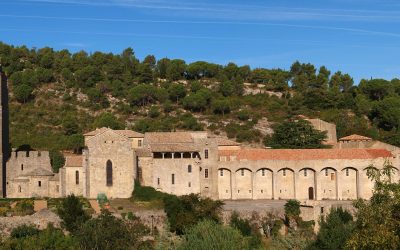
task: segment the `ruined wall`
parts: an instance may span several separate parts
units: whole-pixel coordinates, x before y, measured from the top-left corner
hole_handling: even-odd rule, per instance
[[[327,139],[326,143],[328,144],[332,144],[332,145],[337,143],[337,137],[336,126],[335,124],[326,122],[320,119],[305,119],[308,120],[315,128],[316,129],[322,131],[327,131]]]

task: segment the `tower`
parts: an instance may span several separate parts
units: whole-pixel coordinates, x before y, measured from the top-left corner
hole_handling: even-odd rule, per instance
[[[7,80],[6,76],[2,70],[1,65],[0,66],[0,141],[1,139],[0,148],[0,159],[1,163],[0,180],[0,197],[6,197],[6,164],[9,157],[9,124],[8,101],[8,91]]]

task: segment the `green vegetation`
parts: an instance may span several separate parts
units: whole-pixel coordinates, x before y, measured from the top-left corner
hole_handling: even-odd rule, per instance
[[[83,208],[83,204],[81,202],[78,197],[77,197],[72,194],[63,199],[57,211],[58,214],[62,220],[62,226],[67,230],[72,233],[76,231],[80,228],[82,224],[89,220],[89,217]]]
[[[302,136],[284,122],[292,120],[299,114],[322,119],[337,124],[339,137],[357,133],[400,146],[399,120],[400,80],[396,79],[389,81],[381,79],[362,80],[357,87],[350,75],[340,72],[331,72],[324,66],[317,68],[309,63],[294,62],[289,70],[260,68],[252,69],[248,65],[241,66],[231,63],[220,65],[202,61],[189,63],[180,59],[156,58],[150,55],[141,61],[136,58],[133,49],[127,48],[119,54],[96,52],[89,54],[83,51],[71,54],[68,50],[55,51],[51,48],[29,49],[25,46],[15,47],[0,42],[0,61],[10,81],[10,122],[11,143],[14,148],[27,143],[34,148],[53,150],[71,149],[78,152],[83,146],[82,134],[96,127],[128,128],[143,132],[151,131],[202,130],[206,129],[218,134],[227,134],[230,138],[247,143],[264,143],[273,147],[319,147],[323,137],[310,131],[302,131],[310,135],[307,141],[297,142],[288,140],[282,145],[278,139],[267,137],[258,130],[257,123],[264,118],[282,132],[290,131],[293,136]],[[255,95],[247,95],[251,91]]]

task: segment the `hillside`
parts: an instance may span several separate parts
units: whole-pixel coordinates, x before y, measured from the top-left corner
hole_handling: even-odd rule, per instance
[[[24,47],[14,47],[0,42],[0,62],[9,79],[10,99],[10,136],[12,148],[27,144],[34,148],[53,150],[79,150],[83,143],[83,133],[96,127],[105,126],[116,128],[127,128],[142,132],[153,131],[208,130],[216,134],[223,134],[242,143],[257,145],[262,144],[265,137],[272,132],[273,125],[300,114],[315,118],[320,118],[337,124],[339,137],[355,133],[364,135],[400,146],[400,137],[398,130],[400,123],[400,80],[396,79],[389,81],[381,79],[363,80],[355,85],[350,75],[339,72],[331,73],[324,65],[318,69],[313,64],[294,62],[289,71],[278,69],[252,69],[248,66],[239,66],[233,63],[222,65],[204,62],[187,63],[180,59],[171,59],[163,58],[158,60],[150,55],[140,62],[135,56],[133,50],[129,48],[118,54],[96,52],[89,54],[83,51],[73,54],[66,50],[56,51],[50,48],[32,49]]]

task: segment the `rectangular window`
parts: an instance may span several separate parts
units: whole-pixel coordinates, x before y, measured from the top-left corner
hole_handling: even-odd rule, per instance
[[[208,174],[208,169],[205,169],[205,178],[208,178],[209,172]]]
[[[173,173],[171,178],[172,184],[175,184],[175,175]]]
[[[188,173],[191,173],[192,171],[192,166],[190,165],[188,165]]]
[[[304,176],[307,177],[307,169],[304,169]]]
[[[138,140],[138,147],[141,147],[142,145],[142,140]]]
[[[262,176],[265,176],[265,169],[262,169]]]
[[[241,176],[244,176],[244,169],[241,169]]]
[[[223,170],[221,168],[220,172],[220,176],[223,176]]]
[[[331,173],[331,181],[335,180],[335,174],[333,173]]]
[[[75,175],[76,173],[76,185],[80,184],[79,183],[79,171],[76,171]]]
[[[283,176],[286,176],[286,170],[284,168],[283,172]]]
[[[328,176],[328,169],[325,169],[325,176]]]
[[[38,181],[38,186],[41,187],[41,181]]]
[[[160,178],[157,178],[157,185],[160,185]]]
[[[188,187],[191,187],[191,182],[189,182],[188,185]]]
[[[346,169],[346,176],[349,176],[349,169]]]
[[[208,149],[205,149],[205,159],[208,159]]]

